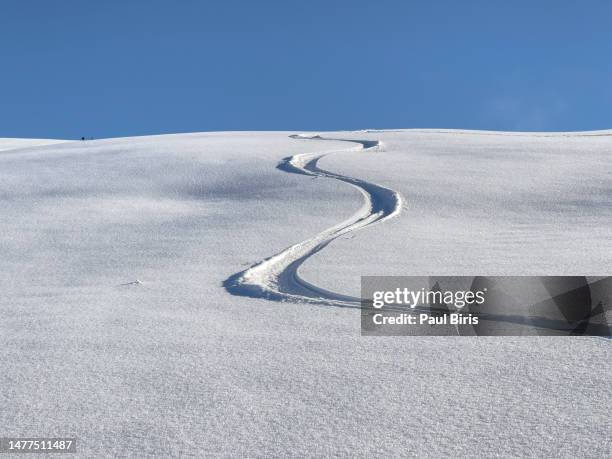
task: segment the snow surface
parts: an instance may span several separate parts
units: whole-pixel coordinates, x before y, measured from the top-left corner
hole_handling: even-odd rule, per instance
[[[63,140],[45,139],[33,139],[11,138],[0,138],[0,152],[11,150],[41,146],[56,144],[61,143],[67,143]]]
[[[282,301],[292,301],[348,307],[360,307],[360,298],[340,294],[320,288],[303,280],[299,275],[299,270],[303,263],[338,238],[371,225],[378,224],[396,216],[401,212],[402,204],[401,196],[393,190],[356,178],[345,176],[319,168],[317,163],[324,157],[338,152],[333,150],[315,153],[301,153],[284,158],[277,168],[286,172],[331,179],[346,183],[357,189],[364,196],[363,204],[350,218],[304,241],[299,242],[229,278],[224,282],[224,286],[231,294]],[[340,152],[371,151],[378,151],[382,145],[378,141],[342,140],[354,146]],[[320,135],[310,136],[299,134],[290,137],[300,139],[308,138],[324,140]]]
[[[411,130],[400,132],[358,133],[361,139],[384,139],[385,150],[374,154],[361,154],[354,158],[342,153],[327,156],[320,161],[320,166],[345,175],[356,176],[393,188],[404,196],[404,212],[381,227],[365,229],[331,245],[304,265],[300,272],[307,281],[348,294],[358,294],[360,275],[609,275],[612,249],[612,131],[565,133],[499,133],[472,131]],[[354,275],[346,275],[345,266],[354,266]]]
[[[289,173],[275,168],[284,157],[328,150],[337,151],[320,159],[318,167],[400,191],[405,207],[397,218],[339,237],[300,266],[300,277],[315,286],[354,296],[361,274],[572,274],[609,275],[612,240],[612,168],[612,132],[553,134],[521,134],[456,131],[408,130],[317,133],[326,138],[381,141],[385,149],[357,151],[345,142],[313,138],[289,139],[289,132],[181,134],[14,147],[0,154],[0,265],[1,311],[0,436],[77,436],[81,457],[269,456],[455,456],[608,457],[612,454],[610,405],[612,401],[610,340],[595,338],[556,338],[360,337],[359,310],[234,296],[222,286],[226,278],[348,219],[363,206],[363,196],[346,182]]]

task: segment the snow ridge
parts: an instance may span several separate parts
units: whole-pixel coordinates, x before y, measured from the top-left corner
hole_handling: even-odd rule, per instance
[[[320,251],[337,238],[343,235],[397,216],[402,209],[402,198],[398,192],[364,180],[342,175],[319,168],[317,162],[326,155],[341,152],[336,150],[332,151],[299,154],[284,158],[276,168],[286,172],[318,177],[326,177],[347,183],[360,191],[364,199],[362,207],[348,219],[308,239],[293,245],[245,270],[231,276],[222,283],[228,292],[234,295],[268,299],[275,301],[286,301],[346,307],[360,307],[360,299],[332,292],[308,283],[299,276],[299,267],[310,257]],[[357,145],[341,151],[375,151],[381,148],[380,141],[345,139],[329,139],[316,135],[295,134],[291,138],[324,141],[328,140],[349,142]]]

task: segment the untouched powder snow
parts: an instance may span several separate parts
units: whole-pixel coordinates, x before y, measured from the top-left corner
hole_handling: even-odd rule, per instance
[[[63,140],[43,139],[32,139],[10,138],[0,138],[0,152],[19,149],[41,146],[63,143],[67,142]]]
[[[612,132],[542,134],[428,130],[323,133],[290,139],[291,132],[182,134],[11,147],[0,154],[0,248],[1,290],[0,436],[76,436],[80,457],[273,456],[440,456],[605,457],[612,455],[610,405],[612,401],[610,340],[594,338],[360,337],[358,310],[332,306],[231,295],[223,281],[322,233],[334,239],[321,250],[306,250],[307,258],[294,272],[306,284],[338,295],[357,296],[360,274],[561,274],[608,275],[612,250],[611,170]],[[393,219],[337,235],[328,231],[369,215],[368,194],[341,176],[399,193],[403,208]],[[274,276],[285,268],[269,270],[257,283],[275,287]],[[364,148],[347,140],[383,143],[384,149]],[[290,164],[306,173],[286,173]]]

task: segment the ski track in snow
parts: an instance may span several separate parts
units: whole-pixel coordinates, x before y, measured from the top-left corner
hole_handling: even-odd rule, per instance
[[[299,275],[299,267],[309,258],[323,249],[334,240],[343,235],[386,220],[399,214],[402,207],[402,198],[398,192],[367,181],[342,175],[319,168],[317,162],[329,154],[352,151],[377,151],[380,147],[380,141],[345,139],[328,139],[315,135],[292,135],[291,138],[324,141],[328,140],[349,142],[357,145],[349,149],[299,154],[282,159],[277,168],[283,171],[310,176],[330,178],[344,182],[356,188],[362,193],[364,200],[362,207],[348,219],[308,239],[293,245],[245,270],[231,276],[222,283],[228,292],[234,295],[256,298],[263,298],[275,301],[286,301],[324,305],[359,308],[361,299],[332,292],[318,287],[302,279]]]

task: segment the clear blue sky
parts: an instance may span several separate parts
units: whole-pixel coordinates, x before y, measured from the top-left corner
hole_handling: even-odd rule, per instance
[[[0,11],[0,137],[38,137],[77,138],[81,136],[108,137],[160,133],[221,130],[318,130],[422,127],[515,130],[580,130],[612,128],[612,2],[602,0],[460,1],[359,0],[347,1],[240,1],[132,0],[114,1],[56,0],[2,0]]]

